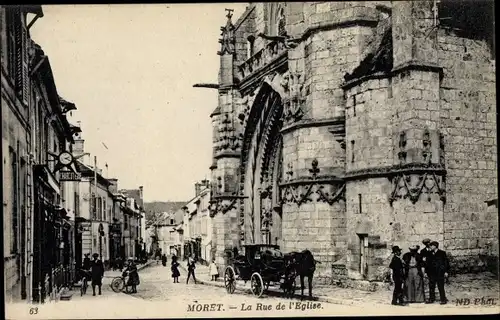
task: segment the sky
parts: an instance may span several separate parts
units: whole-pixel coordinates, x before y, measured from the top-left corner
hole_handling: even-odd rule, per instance
[[[31,36],[44,50],[50,61],[59,95],[77,106],[69,118],[71,123],[81,122],[82,136],[85,141],[85,151],[92,154],[83,158],[85,163],[92,164],[96,155],[98,168],[102,168],[105,176],[117,178],[119,189],[130,189],[144,186],[144,201],[186,201],[194,197],[194,183],[210,176],[212,149],[212,130],[209,116],[217,105],[217,90],[192,87],[196,83],[217,83],[219,66],[220,28],[226,21],[225,7],[234,9],[233,23],[244,11],[247,3],[213,4],[90,5],[69,5],[43,6],[44,16],[35,22],[30,30]]]

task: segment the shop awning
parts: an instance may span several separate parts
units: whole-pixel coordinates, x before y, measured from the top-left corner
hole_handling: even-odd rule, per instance
[[[34,172],[36,176],[43,180],[46,184],[52,188],[55,193],[60,194],[60,188],[59,183],[55,178],[46,165],[35,165],[34,168]]]

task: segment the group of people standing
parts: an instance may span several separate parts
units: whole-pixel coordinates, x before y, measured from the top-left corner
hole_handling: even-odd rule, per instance
[[[187,267],[188,273],[186,283],[187,284],[192,277],[196,285],[197,282],[195,273],[196,265],[196,258],[193,254],[187,258]],[[172,276],[174,283],[179,283],[179,279],[180,275],[179,268],[180,264],[176,255],[172,255],[171,268]],[[218,272],[217,267],[214,259],[209,267],[209,273],[214,281],[218,276]],[[162,255],[162,265],[165,266],[167,265],[167,260],[166,255]]]
[[[194,255],[192,255],[188,257],[187,265],[188,273],[186,284],[187,284],[192,276],[195,283],[196,284],[197,283],[195,274],[196,264],[196,260]],[[177,255],[173,255],[172,258],[171,266],[172,278],[174,279],[174,283],[179,283],[179,279],[180,275],[179,269],[178,269],[180,265],[178,261]],[[165,257],[162,261],[163,266],[166,266],[166,255]]]
[[[103,263],[98,254],[95,253],[91,256],[93,257],[92,261],[89,257],[90,254],[85,254],[82,264],[82,268],[84,272],[82,277],[87,277],[88,280],[91,280],[91,284],[93,292],[93,296],[97,295],[96,294],[96,286],[98,289],[98,295],[102,295],[102,279],[104,276],[105,268]],[[122,275],[124,277],[128,276],[126,286],[132,288],[131,293],[137,293],[137,287],[140,283],[139,275],[138,270],[133,258],[129,258],[125,265]]]
[[[412,303],[434,303],[436,299],[435,294],[436,284],[440,295],[440,304],[447,304],[447,300],[444,287],[449,271],[449,262],[445,251],[439,249],[439,242],[425,239],[421,242],[426,246],[419,251],[420,245],[414,245],[410,247],[408,252],[401,256],[402,250],[397,246],[392,247],[392,252],[393,256],[389,267],[392,272],[392,278],[394,282],[394,289],[392,301],[392,305],[405,305],[407,302]],[[425,297],[425,282],[428,282],[429,291],[428,298]]]

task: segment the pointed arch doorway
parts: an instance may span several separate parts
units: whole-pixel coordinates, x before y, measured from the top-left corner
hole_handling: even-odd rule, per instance
[[[243,223],[245,244],[275,244],[282,245],[281,204],[279,189],[279,183],[281,179],[281,169],[283,146],[281,131],[282,125],[283,102],[279,93],[273,89],[269,83],[264,82],[256,96],[250,112],[244,135],[242,153],[241,180],[244,198],[244,219]]]

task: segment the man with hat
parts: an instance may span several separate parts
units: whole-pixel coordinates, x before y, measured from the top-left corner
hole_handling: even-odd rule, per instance
[[[102,278],[104,274],[104,267],[103,263],[99,258],[99,254],[94,252],[93,257],[94,260],[91,263],[91,273],[92,283],[91,281],[93,292],[93,296],[97,295],[96,294],[95,289],[97,285],[98,287],[98,294],[101,295]]]
[[[424,293],[425,297],[428,297],[429,293],[429,284],[427,272],[427,261],[430,255],[432,255],[432,251],[430,248],[430,244],[432,240],[428,238],[425,238],[422,242],[424,245],[424,249],[423,247],[420,251],[420,255],[421,255],[424,268]]]
[[[432,253],[428,256],[427,261],[427,266],[426,271],[429,278],[429,299],[426,303],[433,303],[435,300],[435,288],[437,283],[438,290],[440,295],[440,300],[441,304],[446,304],[447,300],[444,287],[445,280],[448,276],[449,268],[449,262],[445,251],[439,249],[439,244],[437,241],[433,241],[429,244]]]
[[[401,258],[401,249],[397,246],[392,246],[392,252],[393,256],[389,267],[392,271],[392,278],[394,282],[394,288],[392,302],[393,305],[404,305],[404,298],[403,300],[404,293],[403,289],[404,275],[404,267],[403,262]]]

